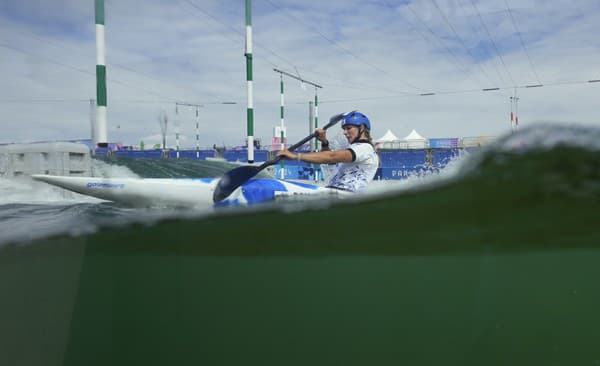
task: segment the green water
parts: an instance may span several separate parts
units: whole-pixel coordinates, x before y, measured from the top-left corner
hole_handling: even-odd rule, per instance
[[[34,250],[1,270],[1,276],[14,275],[12,287],[2,280],[2,293],[12,295],[1,303],[3,322],[2,359],[11,364],[87,364],[359,364],[388,363],[472,365],[481,364],[596,364],[600,357],[597,345],[600,334],[600,296],[597,283],[600,273],[598,249],[503,255],[488,253],[466,256],[397,256],[241,257],[151,253],[120,250],[105,252],[82,240]]]
[[[377,199],[295,211],[278,207],[198,218],[169,219],[148,225],[135,224],[104,228],[92,234],[54,237],[0,247],[0,365],[129,365],[133,364],[272,365],[383,365],[600,365],[600,285],[600,218],[600,160],[597,152],[578,149],[556,149],[526,154],[494,154],[480,161],[473,171],[450,184],[426,190],[385,196]]]

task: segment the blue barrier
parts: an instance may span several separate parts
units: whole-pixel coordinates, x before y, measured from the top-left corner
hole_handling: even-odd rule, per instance
[[[423,165],[418,167],[410,166],[399,168],[378,168],[374,180],[395,180],[406,179],[412,176],[425,176],[439,171],[440,169]],[[292,166],[286,165],[284,169],[284,179],[314,180],[314,168],[308,165],[302,166]],[[280,179],[281,175],[281,168],[278,164],[275,168],[274,177]],[[319,180],[322,180],[322,173],[319,172]]]
[[[216,157],[216,151],[211,149],[212,150],[198,150],[200,151],[192,150],[179,150],[179,158],[192,159],[204,160],[207,158],[212,158]],[[169,153],[169,158],[177,158],[177,151],[171,150]],[[196,156],[199,155],[199,158]]]
[[[461,155],[480,150],[480,148],[469,148],[465,149],[453,148],[437,148],[435,149],[388,150],[379,150],[380,162],[380,167],[377,171],[375,179],[405,179],[411,176],[420,176],[436,172],[447,165],[451,160]],[[322,180],[322,174],[317,166],[294,160],[284,160],[284,179],[315,180],[315,169]],[[163,151],[159,149],[151,150],[117,150],[112,152],[108,149],[96,149],[96,154],[102,156],[111,154],[116,157],[145,158],[159,159],[164,157]],[[226,150],[222,152],[222,156],[226,161],[235,162],[247,162],[247,150],[238,150]],[[269,150],[254,150],[255,163],[269,160]],[[178,157],[188,159],[197,159],[196,150],[180,150]],[[210,149],[208,150],[200,150],[200,160],[217,157],[217,151]],[[281,178],[281,165],[277,163],[274,167],[276,177]],[[166,153],[169,158],[176,158],[177,151],[170,150]],[[428,164],[428,153],[430,165]]]
[[[248,158],[248,154],[247,150],[227,150],[223,152],[223,157],[226,161],[233,162],[246,162]],[[268,150],[254,150],[254,162],[260,162],[267,161],[269,152]]]
[[[96,147],[94,150],[94,155],[97,156],[101,156],[110,157],[111,153],[111,152],[108,148]]]
[[[396,168],[382,167],[380,171],[380,175],[375,177],[375,179],[392,180],[406,179],[412,176],[423,176],[428,175],[434,173],[438,171],[438,169],[423,165],[421,166],[409,166],[400,168]]]
[[[159,149],[154,150],[118,150],[113,152],[114,156],[118,157],[141,158],[146,158],[159,159],[163,157],[163,151]]]
[[[442,148],[457,148],[459,143],[459,139],[457,138],[430,138],[429,141],[429,147],[433,149]]]
[[[443,167],[447,165],[451,161],[460,155],[459,149],[456,148],[452,149],[432,149],[433,155],[433,164],[437,167]]]
[[[388,151],[382,150],[379,155],[380,157],[380,163],[381,167],[392,168],[392,167],[401,168],[401,167],[418,166],[422,165],[426,163],[426,151],[422,149],[417,150],[394,150]]]

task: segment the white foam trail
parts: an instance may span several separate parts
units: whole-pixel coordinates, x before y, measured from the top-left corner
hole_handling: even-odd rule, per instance
[[[103,201],[95,198],[82,195],[72,192],[40,182],[33,181],[29,176],[8,179],[4,178],[0,179],[0,205],[15,204],[67,204],[90,203],[98,203]]]
[[[92,168],[93,176],[96,177],[111,178],[115,177],[122,178],[141,178],[127,167],[125,166],[109,164],[101,160],[93,159],[92,162]]]
[[[92,197],[82,195],[59,188],[51,186],[45,183],[33,181],[29,176],[21,176],[13,178],[0,178],[0,205],[13,204],[61,204],[98,203],[105,201]],[[93,158],[92,163],[93,175],[100,177],[127,177],[140,178],[127,167],[116,165],[112,165]]]
[[[0,205],[13,204],[62,204],[99,203],[105,201],[92,197],[82,195],[59,188],[51,186],[45,183],[34,181],[28,176],[21,176],[12,178],[0,178]],[[134,173],[128,168],[124,166],[109,164],[101,160],[93,159],[92,164],[93,176],[109,178],[112,177],[123,177],[140,178]]]
[[[451,159],[444,168],[436,172],[426,171],[422,174],[414,174],[405,179],[397,180],[376,180],[371,183],[365,193],[368,196],[403,192],[430,188],[447,182],[457,177],[461,172],[464,165],[469,165],[473,163],[470,158],[468,153],[464,152],[459,156],[456,156]]]

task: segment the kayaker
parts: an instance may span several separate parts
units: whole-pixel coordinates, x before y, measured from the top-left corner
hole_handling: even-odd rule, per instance
[[[364,114],[354,111],[343,117],[341,128],[350,145],[347,149],[334,151],[330,149],[329,142],[326,135],[326,131],[322,129],[317,129],[317,138],[321,143],[322,151],[309,153],[294,153],[287,150],[280,151],[278,155],[288,159],[317,164],[329,164],[321,168],[332,171],[326,187],[354,192],[364,190],[373,179],[376,173],[379,163],[378,156],[373,145],[370,133],[371,126],[368,118]]]

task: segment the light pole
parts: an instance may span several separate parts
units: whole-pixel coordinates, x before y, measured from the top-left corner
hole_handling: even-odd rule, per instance
[[[278,69],[274,68],[273,71],[294,79],[299,81],[302,83],[308,84],[315,87],[314,106],[313,108],[311,102],[311,111],[314,107],[314,126],[313,123],[313,118],[311,115],[309,122],[309,133],[312,133],[314,129],[318,128],[318,99],[317,92],[319,88],[322,88],[322,86],[315,83],[307,80],[300,77]],[[282,129],[283,127],[283,78],[281,78],[281,95],[282,101],[281,105],[282,111]],[[311,150],[317,150],[317,145],[316,147],[311,140]]]
[[[199,133],[199,108],[203,107],[207,104],[213,104],[234,105],[238,102],[228,101],[227,102],[201,103],[176,102],[175,105],[176,114],[178,114],[178,106],[182,106],[195,107],[195,112],[196,120],[195,118],[196,138],[196,159],[200,159]],[[177,157],[179,157],[179,148],[177,152]]]
[[[511,109],[510,119],[511,123],[511,132],[518,131],[519,122],[518,117],[518,103],[519,97],[517,97],[517,92],[515,87],[514,94],[515,95],[510,97]],[[513,110],[513,106],[514,108],[514,113]]]

